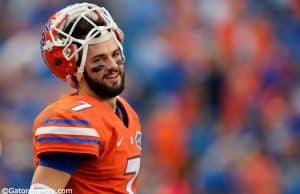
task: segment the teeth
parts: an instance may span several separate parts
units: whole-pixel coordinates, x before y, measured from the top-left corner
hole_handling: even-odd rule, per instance
[[[116,73],[112,73],[112,74],[106,76],[106,78],[114,78],[118,76],[120,74]]]

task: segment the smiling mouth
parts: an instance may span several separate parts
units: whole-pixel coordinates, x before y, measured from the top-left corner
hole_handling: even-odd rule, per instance
[[[104,78],[107,79],[115,79],[119,77],[120,73],[118,72],[114,72],[110,74],[105,76]]]

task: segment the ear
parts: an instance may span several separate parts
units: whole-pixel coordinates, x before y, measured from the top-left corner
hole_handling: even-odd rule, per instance
[[[68,83],[71,88],[77,89],[77,85],[75,81],[73,80],[72,75],[68,74],[66,77],[66,79],[65,79],[67,83]]]
[[[76,77],[77,83],[80,83],[83,78],[83,73],[76,72],[74,75]]]
[[[69,85],[71,88],[78,89],[78,83],[81,81],[82,77],[82,73],[75,73],[74,75],[70,75],[72,74],[67,75],[65,81],[66,79],[66,81]]]

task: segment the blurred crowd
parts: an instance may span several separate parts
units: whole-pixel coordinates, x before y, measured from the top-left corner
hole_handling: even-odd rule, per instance
[[[105,1],[95,0],[90,2],[106,7],[126,34],[124,45],[126,57],[126,91],[122,94],[134,107],[140,116],[143,129],[143,157],[139,188],[139,194],[300,194],[300,18],[300,0],[140,0]],[[0,0],[0,140],[0,187],[29,187],[33,171],[32,140],[32,128],[33,120],[42,109],[65,93],[71,91],[66,84],[58,80],[51,75],[40,57],[39,44],[41,30],[48,17],[61,8],[74,1],[68,0]]]

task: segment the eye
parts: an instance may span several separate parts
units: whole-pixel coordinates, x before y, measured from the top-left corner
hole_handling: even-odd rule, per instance
[[[118,50],[114,52],[112,56],[115,57],[117,57],[121,55],[120,50]]]
[[[97,58],[93,60],[93,63],[97,63],[100,62],[100,58]]]
[[[96,57],[93,61],[94,64],[101,64],[105,63],[106,57],[100,56],[102,57]]]

